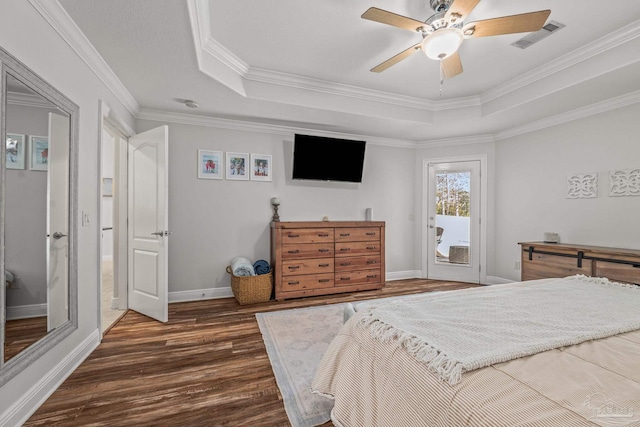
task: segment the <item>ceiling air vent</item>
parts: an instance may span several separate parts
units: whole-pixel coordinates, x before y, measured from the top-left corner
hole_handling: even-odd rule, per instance
[[[519,48],[524,49],[543,39],[566,26],[556,21],[551,20],[543,27],[539,31],[530,33],[529,34],[513,43],[512,42],[512,46]]]

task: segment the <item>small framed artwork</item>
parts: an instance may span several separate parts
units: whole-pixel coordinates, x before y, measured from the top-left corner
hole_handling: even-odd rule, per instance
[[[29,136],[30,165],[30,170],[47,171],[48,169],[48,137],[38,136]]]
[[[6,169],[25,169],[25,135],[13,134],[6,134]]]
[[[223,153],[219,151],[202,150],[198,150],[198,179],[223,179]]]
[[[113,179],[111,178],[103,178],[102,183],[102,196],[105,197],[112,197],[113,195]]]
[[[249,163],[249,155],[246,153],[240,153],[226,152],[226,180],[249,180],[249,171],[247,167]]]
[[[251,153],[251,172],[250,179],[257,181],[272,181],[272,155],[255,154]]]

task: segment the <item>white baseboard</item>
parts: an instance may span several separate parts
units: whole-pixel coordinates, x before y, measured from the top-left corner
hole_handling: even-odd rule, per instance
[[[6,310],[6,320],[12,320],[23,319],[39,317],[47,316],[47,304],[33,304],[31,305],[27,305],[7,307]]]
[[[221,288],[212,288],[195,290],[170,292],[168,296],[169,300],[169,303],[182,302],[195,301],[211,299],[216,299],[233,297],[233,295],[231,287],[225,287]]]
[[[508,279],[495,276],[487,276],[486,278],[486,282],[482,284],[490,285],[501,284],[513,283],[515,281]]]
[[[98,328],[33,386],[16,402],[3,413],[0,416],[0,426],[22,426],[29,418],[63,382],[91,353],[100,343],[100,339],[101,335]]]
[[[407,270],[409,271],[390,272],[386,272],[385,278],[387,282],[388,281],[419,278],[422,273],[418,270]]]
[[[185,291],[169,292],[169,303],[196,301],[211,299],[229,298],[234,296],[230,287],[224,287],[222,288],[213,288]],[[420,278],[421,274],[422,274],[420,270],[406,270],[408,271],[387,272],[385,276],[386,281],[393,281],[398,280]],[[493,284],[510,283],[512,280],[505,279],[488,275],[486,284]]]

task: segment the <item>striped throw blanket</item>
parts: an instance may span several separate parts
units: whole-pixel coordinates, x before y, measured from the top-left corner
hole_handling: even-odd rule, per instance
[[[579,275],[565,278],[547,279],[438,293],[418,295],[412,298],[399,299],[372,309],[360,318],[360,322],[369,328],[374,339],[381,341],[400,340],[404,348],[418,360],[426,363],[429,369],[451,385],[457,384],[464,372],[544,351],[640,329],[640,287],[613,282],[603,278],[592,278]]]

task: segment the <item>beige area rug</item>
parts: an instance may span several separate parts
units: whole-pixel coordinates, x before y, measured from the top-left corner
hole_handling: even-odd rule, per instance
[[[343,324],[343,313],[346,303],[255,314],[261,331],[278,386],[282,395],[286,412],[293,427],[314,427],[330,420],[330,412],[333,406],[333,400],[311,393],[311,385],[316,368],[329,345]]]

